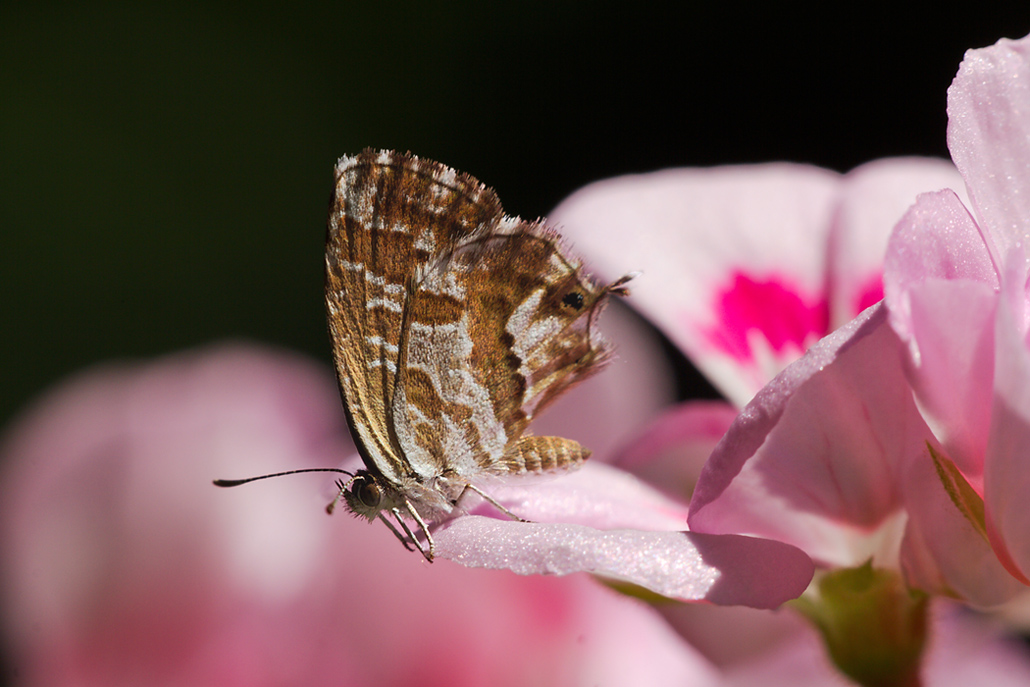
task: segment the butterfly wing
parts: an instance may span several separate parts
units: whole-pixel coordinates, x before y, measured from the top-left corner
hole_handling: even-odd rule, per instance
[[[516,456],[539,455],[566,442],[553,458],[559,462],[562,455],[586,457],[586,450],[567,440],[539,444],[533,451],[511,453],[533,416],[565,390],[598,369],[608,355],[608,347],[593,326],[608,297],[608,289],[594,285],[584,274],[578,261],[566,253],[557,235],[542,225],[501,216],[487,230],[461,239],[452,252],[429,266],[411,296],[407,346],[402,350],[394,406],[394,417],[403,434],[401,441],[404,452],[421,463],[446,464],[448,473],[470,480],[482,472],[525,472],[527,464],[549,465],[547,458],[528,462]]]
[[[428,268],[462,241],[481,234],[503,214],[496,196],[476,180],[434,162],[392,152],[367,150],[356,156],[341,158],[336,168],[335,190],[328,221],[326,259],[326,300],[329,330],[337,374],[349,423],[368,471],[396,486],[417,467],[420,472],[431,468],[411,465],[392,416],[411,305],[415,285]]]

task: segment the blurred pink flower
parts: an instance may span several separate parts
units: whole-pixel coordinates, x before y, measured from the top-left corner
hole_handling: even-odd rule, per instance
[[[606,589],[587,577],[543,578],[467,569],[445,561],[430,566],[398,545],[386,530],[349,517],[326,517],[316,476],[300,476],[223,492],[210,485],[213,476],[335,464],[353,451],[330,373],[289,355],[241,346],[179,355],[154,364],[113,366],[90,372],[48,395],[9,432],[2,446],[4,472],[0,481],[1,583],[5,608],[4,629],[22,684],[92,684],[426,684],[713,684],[715,673],[649,606]]]

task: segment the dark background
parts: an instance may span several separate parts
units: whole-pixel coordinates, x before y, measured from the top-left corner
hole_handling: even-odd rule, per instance
[[[152,356],[228,337],[254,339],[300,350],[329,362],[321,293],[324,220],[335,159],[371,146],[409,150],[467,171],[496,188],[510,213],[534,217],[546,213],[569,192],[597,178],[667,166],[794,160],[845,170],[880,155],[945,155],[945,93],[965,50],[1030,32],[1030,4],[934,6],[925,12],[908,5],[800,5],[675,2],[352,2],[337,0],[313,4],[211,3],[0,3],[0,289],[3,295],[1,426],[42,388],[97,360]]]

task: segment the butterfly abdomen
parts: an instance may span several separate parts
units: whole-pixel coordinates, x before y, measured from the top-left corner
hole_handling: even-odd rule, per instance
[[[591,452],[576,441],[559,437],[546,436],[540,437],[533,436],[522,438],[509,447],[505,454],[500,467],[508,474],[514,475],[525,474],[536,474],[563,471],[576,468],[588,458]]]

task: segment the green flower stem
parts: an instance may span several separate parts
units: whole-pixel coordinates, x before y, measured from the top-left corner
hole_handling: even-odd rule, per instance
[[[839,669],[860,685],[890,687],[915,687],[921,685],[920,666],[927,636],[928,595],[907,588],[898,571],[872,568],[871,561],[856,568],[833,570],[820,579],[814,591],[790,603],[819,628],[832,659]]]

